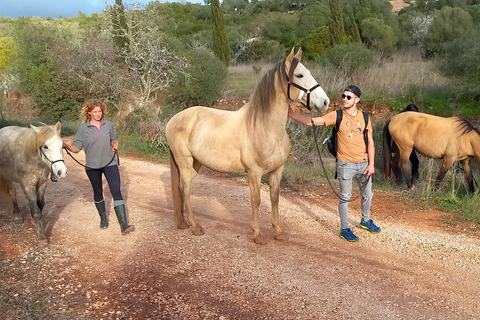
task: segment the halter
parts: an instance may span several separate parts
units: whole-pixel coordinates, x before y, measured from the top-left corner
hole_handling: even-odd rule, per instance
[[[290,96],[290,86],[292,85],[306,93],[307,93],[307,99],[306,106],[303,102],[299,101],[310,111],[312,111],[309,105],[310,101],[310,95],[316,88],[321,87],[318,83],[311,88],[307,89],[291,81],[287,73],[287,82],[288,84],[287,95],[290,100],[293,101]],[[298,58],[294,58],[290,67],[289,74],[293,73],[294,67],[295,69],[299,62]],[[299,100],[303,96],[303,92],[299,96]]]
[[[53,161],[50,160],[45,154],[42,149],[42,147],[39,147],[41,153],[50,164],[51,180],[52,182],[56,182],[58,181],[56,173],[55,175],[53,169],[53,164],[55,164],[57,162],[64,162],[64,160],[62,159],[57,160]]]

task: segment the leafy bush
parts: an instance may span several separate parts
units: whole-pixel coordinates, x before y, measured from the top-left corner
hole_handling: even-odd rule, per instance
[[[435,63],[440,73],[449,78],[452,85],[458,93],[480,95],[480,28],[475,28],[474,30],[445,45],[444,48],[445,54],[437,56]]]
[[[385,23],[383,20],[376,18],[368,18],[360,22],[361,35],[369,47],[374,49],[379,52],[386,55],[390,55],[394,50],[398,39],[395,34],[393,28]]]
[[[302,57],[306,59],[314,59],[318,56],[327,53],[330,49],[330,36],[329,29],[326,25],[316,29],[310,33],[304,38],[297,43],[296,47],[301,46],[303,50],[302,53]]]
[[[337,45],[332,48],[323,58],[316,61],[332,66],[336,68],[342,68],[348,71],[354,71],[362,69],[366,69],[373,65],[374,59],[374,53],[363,45],[362,43],[353,42],[353,43]]]
[[[206,49],[201,48],[192,50],[187,56],[190,65],[182,71],[186,72],[177,74],[178,79],[175,86],[171,88],[171,96],[167,103],[183,104],[183,106],[204,105],[210,105],[221,96],[222,83],[227,75],[227,69],[223,63]]]
[[[468,12],[463,9],[459,8],[444,7],[436,14],[429,28],[424,40],[424,53],[426,57],[432,57],[443,52],[443,45],[454,40],[463,35],[473,28],[472,18]]]

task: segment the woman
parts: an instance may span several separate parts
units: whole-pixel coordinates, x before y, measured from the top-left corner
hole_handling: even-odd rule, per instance
[[[119,146],[113,126],[112,122],[103,119],[105,112],[105,104],[99,100],[93,99],[87,101],[82,110],[82,116],[84,123],[80,125],[75,136],[73,145],[64,143],[63,147],[74,153],[78,153],[83,148],[86,155],[86,173],[92,185],[94,193],[94,201],[101,219],[100,226],[103,229],[108,228],[108,222],[103,194],[102,179],[102,172],[105,176],[114,200],[114,207],[118,221],[120,223],[122,235],[125,235],[135,230],[134,225],[129,225],[126,216],[126,208],[120,188],[120,176],[118,166],[118,161],[114,154]]]

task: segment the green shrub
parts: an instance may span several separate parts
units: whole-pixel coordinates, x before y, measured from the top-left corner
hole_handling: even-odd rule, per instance
[[[374,55],[372,51],[367,48],[361,43],[353,42],[353,43],[337,45],[332,48],[322,59],[329,65],[335,68],[341,68],[350,71],[354,71],[362,69],[366,69],[373,65],[374,59]],[[318,62],[323,60],[317,60]]]
[[[171,96],[167,102],[171,104],[180,104],[185,107],[196,105],[210,105],[221,96],[222,83],[227,75],[227,69],[223,63],[206,49],[201,48],[193,50],[187,55],[190,65],[182,71],[186,73],[180,73],[177,75],[178,79],[175,86],[170,88],[171,92]]]
[[[307,59],[315,59],[315,57],[319,56],[326,53],[330,50],[330,36],[329,29],[326,25],[316,29],[303,38],[297,43],[296,47],[302,47],[302,58]]]

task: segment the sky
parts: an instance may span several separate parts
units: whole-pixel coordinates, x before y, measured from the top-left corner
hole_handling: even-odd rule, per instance
[[[111,4],[115,2],[114,0],[0,0],[0,16],[4,16],[12,18],[37,16],[44,17],[58,18],[60,14],[64,18],[77,17],[79,12],[80,11],[89,16],[93,13],[101,13],[107,3]],[[147,4],[153,0],[141,0],[127,1],[123,0],[123,4],[132,3],[138,3],[142,5]],[[188,0],[187,2],[204,4],[203,0]],[[168,2],[183,2],[183,0],[171,0]],[[160,2],[167,2],[167,0],[160,0]]]

